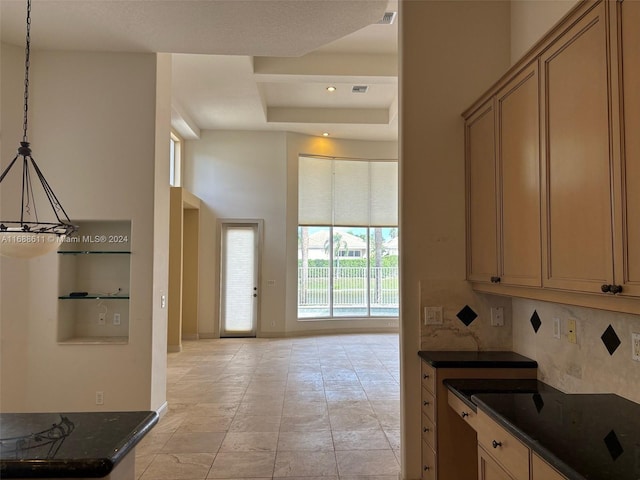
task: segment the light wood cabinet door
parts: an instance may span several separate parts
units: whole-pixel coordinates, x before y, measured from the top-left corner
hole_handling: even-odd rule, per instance
[[[479,480],[514,480],[494,459],[481,448],[478,448],[478,476]]]
[[[531,480],[567,480],[565,476],[562,475],[553,468],[543,460],[536,454],[532,454],[531,471]]]
[[[616,172],[619,180],[616,184],[619,188],[616,194],[617,208],[616,231],[620,232],[616,244],[616,276],[615,283],[623,288],[622,294],[640,296],[640,87],[640,19],[640,2],[625,0],[616,3],[618,24],[618,64],[621,114],[620,119],[621,129],[620,170]]]
[[[494,99],[491,99],[480,107],[476,112],[466,119],[465,129],[467,188],[467,273],[468,279],[472,281],[489,282],[498,275],[498,240],[496,162],[495,119]]]
[[[501,222],[500,273],[500,283],[514,285],[541,286],[541,220],[540,211],[539,99],[538,62],[536,60],[512,79],[497,95],[498,135],[498,174],[501,196],[499,203],[498,218]]]
[[[543,210],[546,215],[543,224],[543,286],[601,293],[601,285],[613,283],[611,156],[609,109],[609,89],[606,10],[605,3],[600,2],[562,35],[541,57],[542,93],[543,158],[544,180]]]

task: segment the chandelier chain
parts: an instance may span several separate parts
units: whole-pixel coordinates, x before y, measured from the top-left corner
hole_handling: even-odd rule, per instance
[[[28,122],[28,111],[29,89],[29,78],[30,56],[30,38],[31,16],[31,0],[27,0],[27,7],[26,30],[25,62],[24,99],[23,139],[23,142],[28,142],[27,136]]]

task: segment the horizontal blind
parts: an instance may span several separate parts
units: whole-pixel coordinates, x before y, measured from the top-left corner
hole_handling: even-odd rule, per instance
[[[339,160],[310,157],[299,157],[299,213],[298,224],[303,225],[372,226],[393,226],[398,224],[398,167],[396,161],[373,161]]]

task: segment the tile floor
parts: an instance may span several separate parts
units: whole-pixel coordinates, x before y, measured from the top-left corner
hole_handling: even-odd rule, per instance
[[[398,336],[391,334],[368,334],[276,339],[228,339],[191,341],[183,343],[183,353],[169,354],[167,396],[169,411],[136,448],[136,477],[140,480],[180,480],[272,478],[319,480],[396,480],[399,469],[399,359]]]

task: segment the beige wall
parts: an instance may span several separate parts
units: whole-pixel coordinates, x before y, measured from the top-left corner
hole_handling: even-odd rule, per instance
[[[346,331],[397,330],[398,320],[318,321],[298,322],[297,317],[296,270],[297,260],[297,173],[298,155],[302,153],[357,158],[397,158],[397,142],[371,142],[321,138],[281,132],[219,131],[203,131],[200,139],[187,142],[185,166],[185,187],[201,199],[199,337],[219,336],[219,233],[217,229],[218,219],[264,219],[264,232],[261,269],[259,336],[280,336],[315,332]]]
[[[128,345],[60,345],[56,343],[57,313],[58,256],[54,253],[28,261],[0,259],[1,291],[1,409],[5,411],[44,411],[127,410],[155,408],[164,403],[163,354],[152,358],[152,349],[162,342],[162,319],[154,326],[152,319],[155,297],[163,288],[163,265],[159,262],[154,274],[154,242],[157,249],[156,259],[166,254],[161,240],[163,228],[154,231],[154,224],[161,220],[161,208],[154,222],[154,198],[161,202],[162,190],[154,191],[156,161],[163,169],[165,161],[155,153],[156,117],[156,56],[152,54],[119,54],[79,52],[32,52],[31,73],[30,137],[34,156],[72,219],[87,220],[132,220],[130,340]],[[23,48],[2,45],[2,136],[1,157],[3,164],[12,158],[21,135],[21,110],[23,63]],[[15,189],[3,183],[3,210],[9,195],[15,195]],[[104,392],[104,406],[95,406],[95,392],[99,390]]]
[[[574,6],[578,0],[511,0],[511,62],[512,64],[522,57],[527,50],[538,40]]]
[[[421,346],[420,308],[424,305],[445,305],[450,329],[438,329],[443,336],[429,344],[431,348],[448,349],[455,338],[461,348],[476,349],[475,334],[484,348],[499,348],[503,342],[511,346],[510,334],[496,342],[478,330],[461,328],[454,314],[467,302],[472,306],[486,301],[472,293],[465,280],[465,187],[463,121],[460,114],[486,89],[505,72],[509,65],[509,2],[473,1],[402,1],[400,15],[400,150],[401,180],[402,314],[401,338],[402,444],[402,479],[420,478],[420,362],[417,353]],[[487,317],[475,321],[486,325]]]

